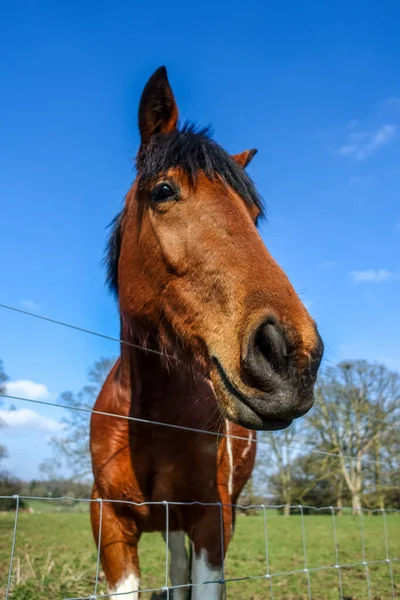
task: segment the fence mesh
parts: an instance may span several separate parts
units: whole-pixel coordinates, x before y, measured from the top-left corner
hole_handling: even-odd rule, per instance
[[[366,598],[397,598],[393,565],[400,562],[400,556],[390,556],[387,520],[388,514],[400,520],[400,509],[360,509],[358,517],[352,519],[359,519],[359,539],[362,559],[351,562],[341,562],[337,528],[337,511],[352,510],[349,508],[323,507],[321,508],[294,504],[291,509],[299,514],[301,535],[301,568],[278,571],[271,570],[269,540],[268,511],[276,511],[282,509],[285,505],[250,505],[195,502],[187,503],[166,501],[139,503],[123,500],[101,499],[77,499],[64,496],[57,498],[13,495],[15,496],[0,496],[0,498],[15,499],[15,514],[10,552],[10,558],[5,599],[12,598],[13,580],[15,573],[15,555],[17,546],[19,506],[21,500],[54,502],[59,503],[63,501],[91,504],[96,501],[100,506],[100,524],[98,536],[98,547],[101,547],[103,503],[119,503],[136,506],[151,505],[165,506],[165,532],[164,541],[165,547],[164,568],[165,575],[161,586],[140,590],[141,594],[162,593],[168,598],[170,590],[216,584],[208,580],[197,584],[172,585],[169,581],[170,560],[169,547],[169,514],[172,507],[186,505],[219,506],[222,521],[222,507],[227,506],[234,507],[243,511],[260,511],[260,519],[264,523],[257,530],[264,543],[259,546],[259,564],[265,566],[260,572],[252,574],[244,573],[232,577],[223,574],[220,585],[225,586],[234,582],[265,580],[269,596],[264,596],[273,599],[281,591],[280,586],[275,587],[273,583],[282,578],[299,575],[304,576],[306,581],[306,592],[304,597],[313,598],[312,576],[323,571],[337,571],[337,598],[346,599],[342,576],[343,569],[361,568],[364,573]],[[331,563],[314,566],[315,557],[310,562],[307,540],[307,518],[306,513],[331,515],[332,527]],[[381,532],[384,543],[384,555],[379,559],[368,559],[366,551],[364,524],[366,513],[369,520],[377,516],[381,518]],[[85,596],[64,596],[64,600],[94,600],[100,598],[109,598],[116,593],[99,593],[99,587],[101,568],[99,551],[97,551],[93,592]],[[381,590],[381,595],[373,595],[372,588],[370,566],[386,565],[388,582],[385,590]],[[127,597],[138,590],[130,590],[116,594]],[[221,526],[221,543],[223,552],[223,531]],[[353,540],[356,555],[357,541]]]

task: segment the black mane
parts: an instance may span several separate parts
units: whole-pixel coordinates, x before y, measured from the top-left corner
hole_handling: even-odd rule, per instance
[[[259,210],[259,217],[264,216],[262,201],[252,181],[245,171],[224,149],[211,139],[209,129],[198,129],[190,122],[178,130],[167,134],[160,134],[154,135],[146,146],[140,149],[136,163],[139,188],[143,188],[173,168],[179,168],[183,170],[191,186],[195,187],[197,182],[198,174],[201,170],[211,182],[217,176],[230,187],[250,206],[256,206]],[[123,211],[120,212],[111,223],[112,231],[107,247],[105,261],[107,268],[107,282],[111,290],[116,294],[118,293],[118,263],[121,240],[121,230]]]
[[[112,228],[110,237],[107,244],[104,262],[106,267],[106,282],[110,290],[117,296],[118,294],[118,265],[122,234],[122,228],[123,210],[116,215],[109,225]]]

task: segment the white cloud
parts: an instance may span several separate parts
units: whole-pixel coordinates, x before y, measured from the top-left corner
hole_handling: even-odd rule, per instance
[[[52,432],[62,430],[63,426],[61,423],[49,418],[43,416],[31,410],[32,409],[26,409],[12,410],[0,410],[0,421],[4,424],[9,427],[22,429],[22,428],[39,430]]]
[[[385,269],[377,269],[379,270],[371,269],[364,270],[354,271],[350,273],[355,283],[369,282],[374,283],[382,283],[392,279],[396,276],[393,273]]]
[[[6,386],[7,394],[11,395],[16,396],[24,397],[36,400],[45,398],[49,397],[49,392],[46,385],[38,383],[28,380],[19,380],[15,381],[7,382]]]
[[[24,308],[28,310],[37,310],[39,307],[40,306],[33,301],[28,299],[29,300],[22,300],[20,303],[20,305]]]
[[[361,131],[355,132],[348,135],[345,143],[337,152],[339,155],[353,157],[361,161],[365,159],[374,153],[380,148],[390,143],[396,138],[397,130],[397,126],[392,124],[379,126],[374,132]]]

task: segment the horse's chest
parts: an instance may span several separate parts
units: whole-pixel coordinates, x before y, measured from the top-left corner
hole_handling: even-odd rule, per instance
[[[148,448],[149,454],[145,469],[143,471],[139,454],[132,453],[132,465],[138,476],[144,495],[155,502],[166,500],[172,502],[186,502],[213,497],[217,492],[218,470],[218,449],[215,441],[191,439],[190,444],[188,439],[183,439],[178,435],[178,439],[170,437],[169,439],[154,439],[151,447]]]

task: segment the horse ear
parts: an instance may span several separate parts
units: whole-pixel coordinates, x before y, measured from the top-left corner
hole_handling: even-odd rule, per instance
[[[150,138],[157,133],[167,133],[175,130],[177,125],[178,117],[178,110],[173,93],[168,80],[166,67],[162,66],[155,71],[148,81],[143,91],[140,102],[138,120],[142,144],[147,144]]]
[[[257,152],[257,149],[250,149],[252,150],[247,150],[235,155],[232,155],[232,157],[243,169],[247,167]]]

